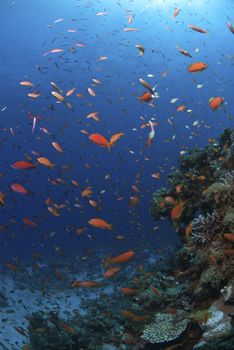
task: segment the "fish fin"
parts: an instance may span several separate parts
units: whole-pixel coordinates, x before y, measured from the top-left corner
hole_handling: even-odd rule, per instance
[[[107,144],[107,148],[110,153],[111,150],[111,143],[109,141]]]

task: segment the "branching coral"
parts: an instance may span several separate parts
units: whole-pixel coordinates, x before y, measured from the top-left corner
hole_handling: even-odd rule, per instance
[[[192,221],[192,232],[190,238],[193,243],[201,245],[204,245],[213,240],[213,238],[221,233],[222,231],[223,226],[221,218],[218,212],[219,211],[214,210],[211,214],[209,212],[205,217],[204,215],[200,215]]]

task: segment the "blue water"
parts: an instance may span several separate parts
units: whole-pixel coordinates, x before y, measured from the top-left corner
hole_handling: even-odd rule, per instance
[[[9,261],[16,256],[23,260],[30,260],[33,253],[42,253],[44,257],[57,256],[56,247],[61,248],[68,257],[83,254],[85,249],[103,249],[105,253],[115,254],[130,249],[139,251],[145,247],[153,250],[162,244],[167,246],[177,242],[176,234],[167,222],[154,223],[150,213],[150,203],[152,192],[167,184],[167,175],[177,166],[180,152],[188,147],[205,146],[209,138],[218,137],[222,130],[233,125],[232,115],[233,91],[232,71],[234,59],[233,44],[234,36],[227,27],[227,21],[233,20],[234,3],[230,0],[219,2],[215,0],[207,1],[106,1],[40,0],[36,1],[20,0],[2,0],[0,5],[1,37],[0,64],[1,85],[0,108],[8,107],[0,113],[1,184],[0,191],[6,194],[5,205],[0,208],[0,224],[8,229],[0,231],[0,250],[1,262]],[[37,156],[31,154],[32,150],[49,159],[56,166],[51,170],[40,164],[33,170],[14,170],[11,166],[15,161],[22,160],[29,154],[35,163]],[[92,143],[87,136],[81,133],[81,129],[109,137],[120,130],[124,135],[110,152]],[[145,91],[138,78],[143,78],[156,88],[160,98],[155,100],[155,109],[147,103],[141,103],[137,98]],[[51,80],[64,91],[76,87],[75,93],[66,100],[73,105],[73,112],[63,104],[57,104],[52,94]],[[101,217],[115,226],[113,232],[92,228],[87,221],[94,217]],[[152,118],[159,124],[151,147],[147,147],[148,127],[141,129],[141,125]],[[101,211],[97,212],[80,193],[88,186],[92,186],[93,198],[101,203]],[[56,204],[67,204],[66,208],[61,209],[59,219],[48,212],[45,201],[49,196]],[[209,66],[205,71],[192,74],[187,71],[188,65],[197,61],[207,62]],[[225,100],[223,107],[214,113],[209,106],[209,99],[213,96],[222,96]],[[130,197],[135,195],[131,188],[136,182],[140,191],[138,204],[131,210],[128,205]],[[26,196],[10,190],[10,185],[16,182],[20,183],[31,192]],[[29,113],[42,116],[32,134],[32,122],[28,117]],[[208,34],[202,34],[188,29],[187,24],[193,24],[208,30]],[[34,230],[22,222],[22,217],[28,217],[38,225]],[[184,57],[176,50],[176,45],[188,50],[194,58]],[[50,144],[56,140],[64,149],[63,155],[59,154]],[[96,110],[100,114],[100,123],[85,116]],[[55,187],[48,179],[62,178],[66,183]],[[139,57],[135,44],[145,45],[144,57]],[[35,87],[27,88],[18,84],[25,80],[33,81]],[[42,94],[36,99],[30,99],[27,94],[35,90]],[[176,112],[176,108],[183,104],[193,112]],[[98,96],[92,98],[86,90],[91,86]],[[43,54],[55,48],[62,48],[65,52]],[[85,228],[84,234],[78,237],[75,230],[80,227]],[[100,79],[102,85],[92,86],[92,78]],[[173,18],[174,7],[180,7],[181,11],[177,17]],[[124,32],[125,27],[133,27],[140,31]],[[162,177],[157,180],[150,176],[158,171]],[[79,187],[71,186],[72,179],[78,180]],[[131,13],[134,21],[129,25],[127,17]],[[99,56],[107,56],[108,60],[98,62]],[[48,128],[50,135],[44,133],[39,128]],[[75,207],[76,197],[83,208]],[[107,12],[105,16],[96,16],[97,12]],[[180,98],[175,104],[170,103],[172,98]],[[116,235],[123,235],[125,240],[117,240]],[[74,44],[83,42],[85,46],[80,48]],[[168,70],[167,76],[161,77],[164,70]],[[83,98],[76,97],[77,92],[83,94]],[[192,126],[197,119],[200,124]],[[200,90],[197,84],[204,84]],[[75,28],[75,33],[67,32]],[[117,197],[125,197],[120,202]],[[146,76],[153,73],[152,79]],[[111,177],[105,180],[107,173]],[[153,230],[158,224],[159,230]],[[59,18],[61,22],[54,23]]]

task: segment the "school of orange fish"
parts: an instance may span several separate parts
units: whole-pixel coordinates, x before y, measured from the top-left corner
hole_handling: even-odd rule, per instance
[[[95,189],[87,180],[87,185],[82,187],[78,178],[63,178],[64,173],[70,166],[61,163],[70,151],[65,138],[50,131],[50,127],[44,126],[46,121],[50,124],[52,117],[45,118],[28,110],[28,118],[30,122],[31,132],[42,143],[46,134],[50,139],[49,143],[51,148],[50,153],[53,149],[61,159],[55,156],[56,161],[46,155],[47,141],[43,153],[36,150],[29,150],[26,155],[12,162],[11,167],[12,172],[16,172],[15,180],[9,185],[9,192],[15,192],[23,196],[30,196],[31,191],[25,184],[20,182],[19,172],[25,172],[30,171],[30,176],[35,169],[45,168],[48,172],[39,171],[45,177],[44,181],[46,185],[44,193],[43,210],[47,210],[57,220],[63,220],[63,210],[72,211],[72,203],[66,199],[62,203],[58,203],[49,195],[44,194],[49,193],[47,182],[52,186],[58,187],[64,185],[77,190],[74,207],[83,208],[79,198],[87,200],[87,205],[96,210],[95,214],[87,219],[87,227],[79,226],[73,230],[76,236],[86,235],[89,226],[102,230],[109,230],[113,232],[117,241],[125,240],[125,234],[118,234],[118,228],[102,216],[102,209],[104,205],[108,208],[108,203],[102,203],[95,193]],[[65,113],[70,113],[72,119],[77,110],[78,103],[85,104],[95,110],[95,97],[100,104],[99,96],[104,83],[101,78],[92,77],[90,84],[84,90],[80,88],[81,83],[57,82],[55,74],[54,81],[49,82],[45,88],[46,94],[40,90],[39,84],[26,76],[18,83],[22,86],[23,92],[30,98],[31,109],[35,109],[33,102],[44,98],[48,99],[50,103],[48,110],[54,111],[54,105]],[[112,121],[103,124],[103,133],[97,132],[97,125],[102,125],[101,113],[96,110],[88,113],[80,124],[85,125],[83,129],[77,127],[76,133],[83,137],[85,142],[93,145],[94,152],[106,152],[113,159],[117,150],[121,143],[130,154],[135,152],[128,145],[128,135],[126,130],[110,132]],[[141,77],[137,77],[134,85],[143,89],[139,96],[134,96],[135,102],[134,110],[140,104],[154,111],[160,103],[159,94],[156,87]],[[85,42],[74,42],[72,46],[63,45],[41,52],[43,58],[53,62],[56,67],[66,62],[66,54],[80,54],[86,46]],[[107,257],[104,261],[104,267],[103,278],[111,278],[121,270],[121,264],[129,262],[135,256],[136,252],[130,249],[122,252],[114,257]],[[154,118],[142,117],[142,122],[138,130],[144,129],[148,130],[145,139],[140,139],[143,149],[150,149],[155,141],[156,130],[159,125]],[[210,68],[208,63],[193,59],[193,54],[177,45],[175,49],[188,61],[187,68],[187,74],[203,74],[202,72]],[[134,210],[141,198],[140,177],[138,173],[135,179],[129,186],[133,194],[127,199],[129,210]],[[177,220],[181,215],[186,203],[182,202],[175,202],[173,197],[164,198],[173,205],[171,212],[171,220]],[[135,19],[132,11],[125,9],[126,24],[123,29],[124,35],[131,35],[130,32],[139,32],[140,28],[130,27]],[[73,288],[91,288],[100,286],[103,284],[94,280],[75,280],[70,282]],[[222,109],[225,101],[223,96],[213,96],[207,103],[214,112]],[[40,225],[37,220],[29,216],[20,218],[24,224],[33,230],[33,234],[40,231]],[[198,35],[209,36],[209,31],[194,24],[186,24],[188,39],[193,30]],[[143,44],[135,43],[136,55],[141,59],[148,51]],[[183,9],[176,8],[168,15],[176,21],[183,15]],[[49,30],[58,30],[56,26],[66,22],[66,18],[55,19],[53,24],[48,26]],[[1,206],[7,206],[9,193],[0,192],[0,202]],[[120,288],[120,292],[126,295],[135,295],[137,290],[126,287]],[[10,270],[17,272],[21,269],[16,263],[8,262],[4,266]],[[184,102],[176,106],[176,112],[190,112]],[[95,61],[102,64],[108,64],[109,57],[101,54]],[[105,11],[94,13],[97,18],[111,16],[110,12]],[[116,191],[114,195],[116,201],[121,203],[126,198]],[[135,319],[137,316],[124,309],[122,316]],[[225,27],[234,35],[234,26],[228,21]],[[75,35],[80,33],[76,29],[70,28],[66,32]],[[160,179],[162,173],[156,172],[151,175],[153,179]],[[161,78],[169,77],[169,70],[165,69],[161,74]],[[85,162],[84,167],[88,171],[92,168],[92,164]],[[37,65],[38,71],[43,74],[44,69],[43,65]],[[11,128],[12,135],[17,135],[17,129]],[[176,104],[179,98],[173,98],[170,102]],[[62,253],[61,247],[54,247],[57,251]],[[173,119],[168,119],[169,125],[173,125]],[[194,126],[199,125],[200,121],[195,121]],[[56,270],[56,275],[60,277],[60,272]],[[104,179],[108,179],[110,175],[106,174]],[[77,148],[76,153],[83,152]],[[155,286],[155,294],[159,293]],[[99,71],[105,71],[102,66]],[[63,88],[70,84],[68,89]]]

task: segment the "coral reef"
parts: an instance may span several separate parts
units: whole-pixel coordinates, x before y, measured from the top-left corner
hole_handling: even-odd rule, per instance
[[[181,244],[173,255],[162,252],[156,264],[141,266],[144,259],[139,257],[139,265],[122,271],[112,281],[112,293],[100,292],[94,300],[82,299],[81,306],[85,313],[71,314],[67,321],[62,320],[57,313],[49,313],[33,315],[29,319],[29,328],[30,350],[46,349],[53,350],[73,349],[96,350],[112,349],[127,350],[152,349],[179,349],[183,350],[202,349],[234,349],[234,330],[233,326],[234,306],[234,157],[234,130],[227,129],[222,134],[219,142],[214,142],[203,149],[195,149],[180,157],[179,169],[168,176],[169,187],[160,189],[153,194],[151,211],[154,219],[168,218],[181,239]]]
[[[176,228],[184,243],[184,247],[177,252],[174,265],[178,268],[177,278],[181,281],[187,280],[186,294],[193,306],[193,311],[188,317],[199,324],[204,333],[198,347],[214,342],[218,344],[217,335],[221,338],[229,337],[233,329],[231,322],[231,316],[226,314],[223,310],[217,309],[217,304],[222,291],[226,297],[226,302],[233,303],[233,289],[234,263],[232,258],[234,253],[234,130],[226,129],[220,138],[220,142],[208,146],[203,149],[191,150],[188,155],[181,157],[179,169],[174,174],[170,174],[168,178],[169,187],[165,195],[173,198],[175,204],[171,206],[171,210],[159,214],[167,217]],[[159,198],[155,193],[152,199],[152,207],[156,208],[155,200]],[[179,208],[180,203],[185,203],[183,209]],[[203,322],[199,322],[199,317],[204,318]],[[176,210],[180,215],[173,215]],[[157,212],[154,218],[158,219]]]

